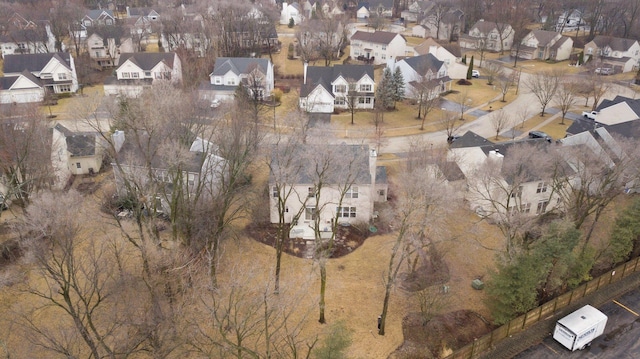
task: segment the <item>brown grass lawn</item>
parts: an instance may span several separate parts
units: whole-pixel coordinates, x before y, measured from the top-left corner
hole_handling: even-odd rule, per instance
[[[538,130],[544,132],[550,136],[554,139],[561,139],[565,137],[567,128],[573,123],[573,121],[565,118],[564,123],[565,124],[561,124],[561,118],[558,118],[551,122],[545,125]]]
[[[94,86],[83,88],[84,95],[77,94],[67,98],[63,98],[59,99],[57,105],[51,106],[41,106],[42,114],[49,115],[50,110],[53,115],[56,115],[56,119],[70,119],[77,118],[73,116],[77,114],[79,109],[87,105],[92,107],[86,110],[94,110],[99,105],[99,101],[93,101],[97,98],[100,98],[104,96],[104,90],[103,85],[99,84]]]

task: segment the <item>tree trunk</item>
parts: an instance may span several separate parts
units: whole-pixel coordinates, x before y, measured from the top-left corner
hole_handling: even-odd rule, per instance
[[[320,290],[319,313],[319,323],[324,324],[326,323],[325,314],[325,301],[326,283],[327,279],[326,272],[326,265],[321,258],[320,264],[321,286]]]

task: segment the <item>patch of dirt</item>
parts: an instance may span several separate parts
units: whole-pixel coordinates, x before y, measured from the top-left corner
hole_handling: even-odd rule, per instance
[[[399,286],[400,288],[409,292],[417,292],[431,286],[443,284],[449,282],[449,270],[446,262],[437,256],[433,256],[430,260],[426,261],[426,263],[411,273],[405,272],[398,275],[400,282]]]
[[[330,258],[338,258],[353,252],[356,249],[361,246],[369,235],[369,233],[365,233],[356,226],[352,226],[346,227],[340,226],[336,235],[332,252]],[[268,245],[274,247],[278,229],[277,224],[265,223],[247,225],[246,231],[249,237],[257,241]],[[306,258],[308,253],[313,250],[315,243],[313,240],[308,240],[297,238],[287,238],[283,247],[285,253],[302,258]],[[289,230],[287,225],[286,231],[288,234]]]
[[[404,338],[404,343],[389,357],[394,358],[436,358],[445,356],[453,350],[460,348],[487,333],[493,329],[489,322],[476,312],[468,310],[459,310],[434,317],[425,324],[420,313],[411,313],[404,317],[402,325]]]

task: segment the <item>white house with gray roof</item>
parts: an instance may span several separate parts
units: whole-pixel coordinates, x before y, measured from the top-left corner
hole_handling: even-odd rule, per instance
[[[369,32],[361,31],[357,31],[350,37],[350,55],[352,59],[364,58],[369,60],[373,59],[373,65],[385,64],[388,60],[403,56],[409,55],[413,53],[413,49],[408,49],[406,39],[400,34],[392,32],[382,31]]]
[[[44,54],[31,54],[9,55],[5,56],[3,67],[5,77],[20,76],[26,70],[39,80],[42,86],[46,89],[55,93],[63,93],[76,92],[78,89],[78,83],[74,60],[72,56],[68,53],[46,53]]]
[[[302,21],[304,17],[303,14],[303,10],[300,5],[300,4],[296,2],[292,3],[282,2],[282,8],[280,18],[280,25],[288,25],[291,19],[293,19],[295,25],[299,25]]]
[[[515,32],[511,25],[504,23],[490,21],[486,21],[483,19],[479,19],[469,30],[468,34],[461,34],[459,40],[460,47],[470,49],[483,49],[490,51],[495,51],[510,50],[513,44]]]
[[[300,169],[284,183],[283,180],[275,180],[273,171],[269,178],[270,216],[271,223],[279,223],[278,197],[286,197],[284,222],[291,223],[290,237],[311,239],[315,237],[314,229],[315,219],[319,217],[320,231],[330,235],[332,222],[347,223],[369,222],[374,214],[374,203],[387,201],[388,189],[386,167],[377,166],[377,153],[366,145],[352,145],[342,144],[319,147],[315,145],[304,145],[295,151],[302,158],[312,157],[341,156],[341,161],[335,161],[322,179],[324,183],[320,193],[316,193],[316,184],[319,180],[315,170],[314,160],[303,160]],[[280,172],[275,154],[271,167],[276,173]],[[344,192],[344,198],[340,202],[341,192]],[[279,196],[278,191],[282,191],[283,195]],[[292,192],[288,196],[284,194]]]
[[[26,70],[17,76],[0,77],[0,103],[3,104],[26,103],[41,102],[44,98],[45,91],[39,79],[32,75],[29,71]]]
[[[310,113],[333,113],[335,109],[348,109],[349,91],[356,91],[355,104],[356,109],[374,109],[375,89],[374,67],[370,65],[337,65],[330,67],[308,66],[305,63],[303,83],[300,92],[299,104],[301,109]]]
[[[441,93],[451,89],[451,78],[449,78],[445,62],[438,60],[434,55],[430,54],[411,57],[403,59],[397,62],[391,61],[387,65],[393,73],[398,67],[403,75],[405,93],[407,97],[411,97],[418,98],[424,95],[425,85],[427,88],[430,98],[436,97]]]
[[[637,70],[640,66],[640,45],[638,41],[633,39],[619,38],[601,35],[597,35],[592,41],[586,44],[584,49],[585,61],[591,58],[593,63],[598,67],[612,68],[617,72],[628,72]]]
[[[176,85],[182,81],[181,59],[174,53],[169,52],[167,53],[121,53],[118,67],[115,71],[117,76],[105,79],[104,89],[105,95],[124,95],[130,97],[136,97],[140,95],[145,87],[148,87],[160,81],[169,82]]]
[[[63,186],[71,175],[81,175],[98,173],[101,169],[102,164],[105,151],[105,146],[100,135],[95,132],[80,132],[72,131],[60,124],[56,124],[53,130],[52,153],[52,161],[56,175],[58,184]]]
[[[522,39],[520,48],[517,51],[518,57],[525,59],[535,59],[561,61],[569,59],[573,49],[573,39],[556,32],[541,30],[533,30]],[[512,48],[512,56],[516,56],[516,49]]]
[[[259,97],[266,99],[271,96],[274,86],[274,76],[273,65],[270,60],[262,58],[238,58],[218,57],[215,62],[213,72],[209,75],[210,81],[201,85],[199,89],[200,97],[206,100],[212,100],[216,99],[224,101],[229,101],[234,99],[234,95],[237,88],[241,82],[246,86],[249,91],[260,91]]]

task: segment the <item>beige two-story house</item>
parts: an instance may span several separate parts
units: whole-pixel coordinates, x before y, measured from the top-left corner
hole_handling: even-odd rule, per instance
[[[617,72],[628,72],[637,70],[640,65],[640,45],[637,40],[600,35],[598,35],[590,42],[585,45],[584,51],[585,61],[589,60],[596,64],[593,66],[604,68],[612,68]]]
[[[179,84],[182,80],[182,71],[180,58],[174,53],[124,53],[120,54],[119,65],[115,71],[116,75],[105,79],[104,89],[105,95],[122,95],[132,97],[136,97],[140,95],[144,88],[161,81],[175,84]]]
[[[541,30],[533,30],[522,39],[519,49],[512,49],[511,53],[515,57],[517,52],[517,56],[524,59],[535,59],[561,61],[569,59],[573,49],[573,40],[569,37],[556,32]]]
[[[405,56],[412,53],[412,50],[408,51],[406,39],[401,34],[384,31],[378,31],[372,32],[356,31],[351,37],[350,56],[354,59],[361,59],[366,61],[375,65],[384,64],[389,60],[394,59],[400,56]]]
[[[481,19],[472,26],[467,34],[461,34],[459,41],[460,47],[470,49],[481,49],[489,51],[501,51],[510,50],[513,44],[515,32],[511,25],[504,23],[498,23]]]

